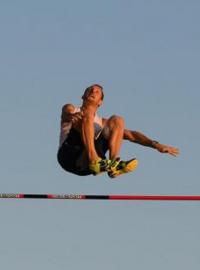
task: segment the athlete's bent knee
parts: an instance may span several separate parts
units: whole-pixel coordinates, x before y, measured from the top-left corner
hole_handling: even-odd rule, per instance
[[[113,125],[117,127],[124,128],[124,118],[120,116],[116,115],[113,115],[109,120],[112,126],[113,126]]]

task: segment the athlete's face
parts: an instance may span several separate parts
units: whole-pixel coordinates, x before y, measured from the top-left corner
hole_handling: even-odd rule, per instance
[[[88,102],[96,105],[99,106],[102,104],[102,92],[101,88],[97,86],[94,86],[86,90],[82,98],[83,98],[83,101],[87,101]]]

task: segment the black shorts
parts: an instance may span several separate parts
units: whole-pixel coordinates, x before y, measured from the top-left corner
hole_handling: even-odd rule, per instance
[[[67,138],[59,149],[57,155],[57,159],[61,167],[65,170],[72,173],[82,176],[90,175],[91,173],[89,169],[89,163],[88,156],[84,154],[85,152],[85,148],[82,141],[80,134],[80,133],[73,129],[71,129],[69,134]],[[101,158],[105,158],[105,155],[108,149],[108,141],[104,138],[102,134],[100,134],[100,136],[95,141],[95,146],[97,153]]]

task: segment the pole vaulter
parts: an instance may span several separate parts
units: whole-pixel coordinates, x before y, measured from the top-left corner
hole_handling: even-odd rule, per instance
[[[98,116],[97,111],[103,102],[104,96],[103,88],[99,83],[86,88],[82,96],[82,104],[79,108],[71,104],[65,104],[62,108],[61,120],[60,141],[57,156],[58,162],[65,171],[81,176],[91,175],[95,176],[104,172],[112,179],[135,170],[138,164],[136,157],[126,161],[120,159],[119,156],[122,140],[127,140],[131,142],[155,149],[159,152],[175,156],[179,155],[179,149],[175,147],[163,144],[151,139],[142,133],[137,131],[130,130],[125,128],[124,121],[122,117],[114,115],[107,119]],[[160,201],[200,201],[200,195],[100,195],[66,194],[15,194],[1,193],[0,199],[45,199],[88,200],[105,200]],[[109,159],[104,155],[109,151]]]

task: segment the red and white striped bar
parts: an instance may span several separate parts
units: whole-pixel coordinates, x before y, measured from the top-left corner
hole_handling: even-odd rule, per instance
[[[26,194],[18,193],[20,194],[6,193],[1,193],[0,195],[0,199],[43,199],[72,200],[121,200],[128,201],[126,200],[141,201],[200,201],[200,195],[89,195],[67,194]]]

